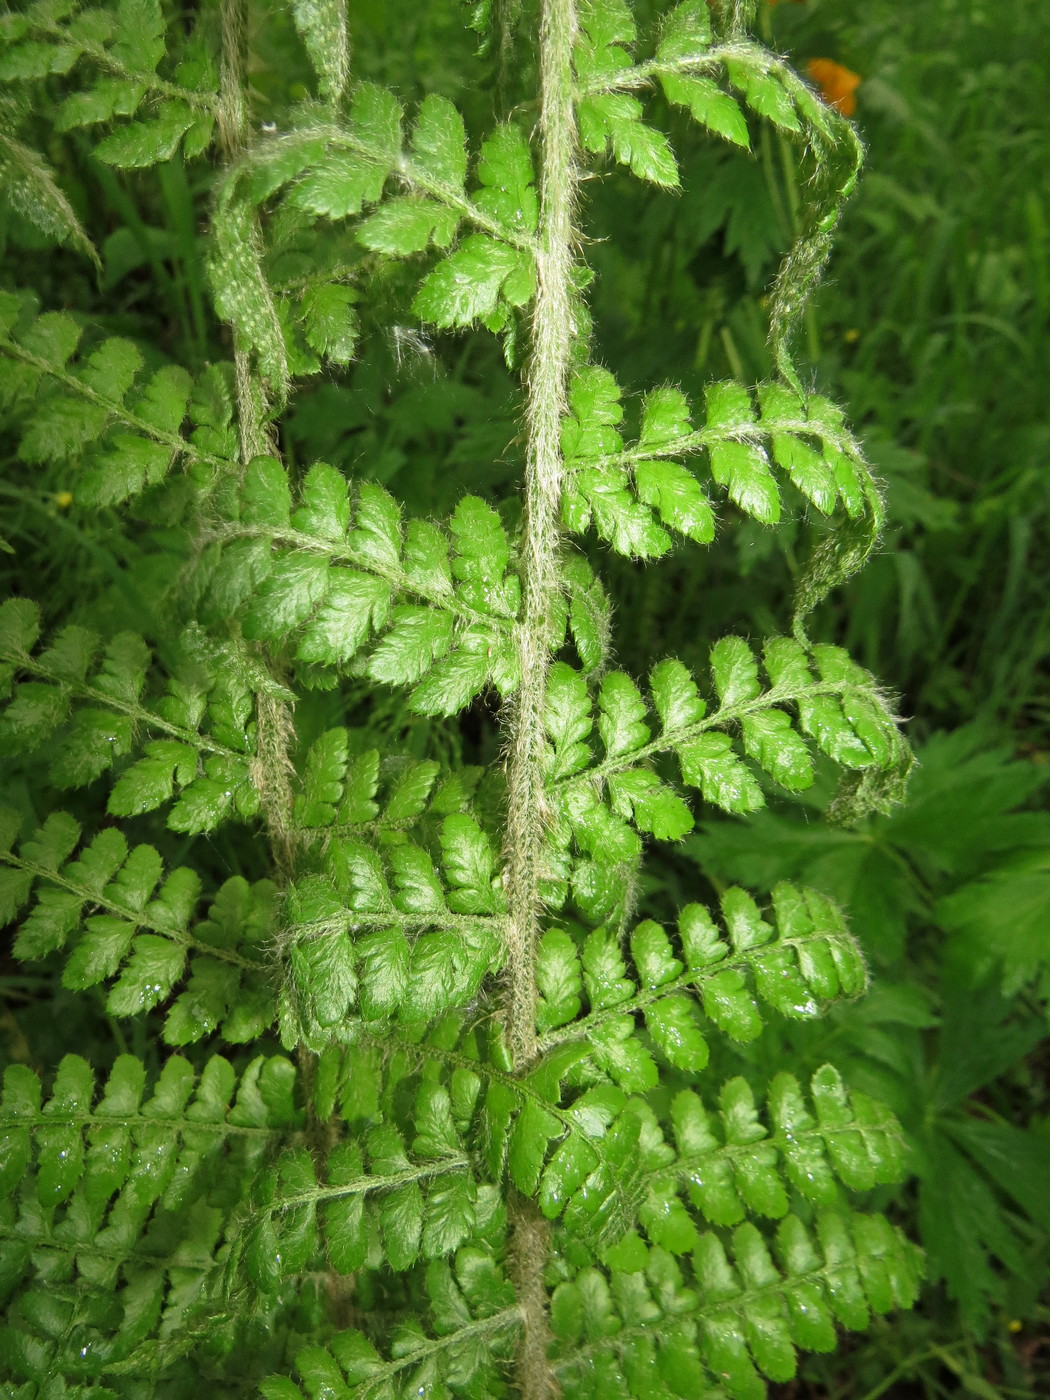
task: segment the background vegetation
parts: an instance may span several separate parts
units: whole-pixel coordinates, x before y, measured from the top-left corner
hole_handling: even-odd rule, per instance
[[[797,876],[845,902],[877,977],[874,993],[812,1025],[769,1028],[746,1052],[722,1050],[725,1073],[789,1064],[807,1072],[832,1057],[852,1084],[891,1104],[909,1135],[912,1177],[876,1201],[925,1246],[929,1281],[919,1309],[881,1324],[830,1359],[811,1359],[784,1397],[1039,1396],[1050,1383],[1050,1091],[1046,1042],[1050,981],[1050,821],[1043,803],[1050,751],[1047,658],[1050,651],[1049,421],[1042,409],[1050,376],[1050,150],[1044,110],[1050,24],[1039,0],[784,0],[762,18],[797,63],[829,58],[859,75],[856,118],[869,152],[867,171],[841,229],[829,279],[806,317],[807,372],[847,409],[888,488],[890,521],[878,559],[820,610],[817,635],[843,644],[898,692],[921,763],[907,807],[848,831],[810,823],[831,784],[749,819],[712,822],[649,872],[650,897],[673,906],[739,879],[755,890]],[[696,399],[705,381],[731,375],[753,383],[769,374],[763,304],[769,277],[792,237],[798,180],[788,144],[768,129],[755,156],[696,144],[668,118],[684,172],[682,196],[658,200],[623,176],[602,184],[589,229],[599,347],[628,389],[668,378]],[[509,495],[521,465],[507,448],[520,405],[494,343],[422,340],[406,313],[404,329],[369,337],[344,379],[319,378],[298,397],[281,446],[290,462],[317,457],[388,486],[421,513],[445,513],[465,490]],[[105,327],[196,369],[229,353],[207,313],[198,229],[210,198],[207,178],[178,154],[152,171],[115,173],[71,130],[47,151],[103,260],[101,280],[75,251],[56,251],[12,210],[0,222],[4,285],[34,285],[48,307],[74,307]],[[77,482],[58,460],[20,461],[4,442],[4,590],[34,593],[51,617],[163,638],[160,601],[185,545],[155,512],[132,517],[80,508]],[[706,554],[682,553],[654,570],[612,565],[621,663],[636,673],[667,652],[697,666],[722,632],[780,629],[795,562],[790,541],[745,524]],[[406,92],[459,87],[461,105],[492,106],[469,35],[451,6],[370,0],[354,6],[355,70]],[[153,1042],[146,1017],[123,1029],[91,997],[63,990],[56,975],[0,964],[0,1057],[46,1067],[73,1047],[103,1069],[125,1047],[148,1058]],[[436,733],[452,758],[487,765],[498,753],[493,717],[479,705],[460,723],[424,723],[365,697],[348,716],[319,690],[306,701],[306,733],[347,722],[367,741],[420,753]],[[283,102],[309,74],[277,18],[255,54],[252,81],[263,101]],[[0,798],[41,820],[49,809],[33,760],[7,753]],[[224,832],[206,854],[218,875],[251,871],[252,854]],[[290,245],[280,274],[293,286],[304,250]],[[382,293],[392,305],[406,297],[394,271]]]

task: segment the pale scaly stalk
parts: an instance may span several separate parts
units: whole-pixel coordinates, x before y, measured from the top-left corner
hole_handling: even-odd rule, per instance
[[[536,1054],[534,957],[539,927],[544,838],[548,817],[544,773],[544,717],[551,650],[550,622],[560,590],[558,521],[563,472],[560,438],[573,334],[572,321],[573,218],[577,176],[571,57],[576,18],[574,0],[544,0],[541,36],[541,132],[542,148],[540,248],[537,257],[538,288],[533,316],[526,410],[527,448],[524,486],[524,529],[520,566],[523,588],[522,615],[515,635],[521,682],[508,722],[508,796],[505,853],[508,899],[507,1027],[516,1066],[525,1066]]]
[[[279,699],[261,692],[256,697],[257,741],[251,779],[260,796],[276,865],[282,876],[290,875],[294,858],[294,833],[291,826],[293,766],[288,753],[295,734],[288,705]],[[245,0],[221,0],[222,51],[218,119],[220,142],[228,162],[244,155],[250,144],[250,127],[246,88],[247,15]],[[256,456],[276,451],[266,427],[266,401],[263,386],[253,370],[247,351],[235,344],[235,373],[241,460],[244,467]]]
[[[246,91],[247,12],[245,0],[221,0],[221,33],[222,49],[218,119],[220,144],[228,161],[233,161],[243,154],[250,144],[250,127]],[[249,355],[235,340],[235,371],[241,456],[244,463],[273,449],[265,424],[266,404],[262,385],[252,372]]]
[[[521,1323],[521,1335],[516,1358],[515,1377],[521,1400],[553,1400],[560,1392],[549,1358],[551,1338],[547,1309],[547,1289],[543,1275],[550,1248],[550,1226],[531,1202],[513,1196],[508,1206],[512,1227],[510,1257],[509,1261]]]
[[[573,331],[572,317],[573,225],[577,172],[571,60],[576,21],[575,0],[544,0],[540,42],[541,84],[541,190],[540,247],[537,258],[538,288],[533,317],[526,411],[527,447],[524,487],[524,529],[520,567],[523,586],[523,608],[516,635],[521,684],[508,723],[508,798],[505,855],[508,890],[508,946],[506,1020],[515,1066],[523,1070],[537,1055],[535,957],[540,925],[545,833],[549,815],[544,774],[544,718],[552,643],[550,620],[560,593],[558,524],[563,472],[559,430],[565,406]],[[518,1198],[511,1203],[511,1264],[523,1326],[515,1369],[521,1400],[547,1400],[558,1392],[548,1359],[550,1339],[543,1272],[549,1252],[549,1227],[532,1204]]]

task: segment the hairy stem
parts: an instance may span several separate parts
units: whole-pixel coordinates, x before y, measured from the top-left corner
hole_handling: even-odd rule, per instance
[[[549,1359],[550,1333],[547,1315],[547,1291],[543,1275],[550,1245],[550,1226],[531,1202],[518,1198],[511,1202],[509,1214],[512,1227],[510,1265],[523,1325],[517,1360],[517,1381],[522,1400],[552,1400],[561,1393]]]
[[[524,527],[521,562],[524,607],[515,635],[521,682],[509,723],[508,799],[505,855],[508,892],[506,1021],[515,1067],[520,1071],[537,1056],[535,959],[540,923],[545,834],[548,816],[544,774],[544,719],[552,641],[550,623],[560,591],[558,519],[564,467],[560,441],[573,336],[572,289],[575,196],[577,179],[575,116],[573,102],[572,47],[576,26],[575,0],[543,0],[540,45],[541,214],[537,258],[538,289],[533,315],[526,409],[527,446],[524,489]],[[522,1400],[547,1400],[559,1392],[548,1358],[550,1343],[544,1270],[549,1250],[549,1227],[530,1202],[513,1202],[512,1253],[515,1286],[524,1326],[517,1358],[517,1384]]]
[[[512,105],[510,97],[514,66],[517,31],[521,16],[521,0],[496,0],[495,13],[497,56],[497,88],[502,113],[506,116]]]
[[[243,156],[250,145],[251,132],[246,92],[247,8],[244,0],[221,0],[221,31],[222,51],[218,121],[220,140],[227,162],[232,163]],[[266,430],[266,403],[263,388],[252,369],[248,352],[235,342],[235,372],[241,457],[244,464],[273,449]]]
[[[288,755],[295,737],[289,707],[284,701],[261,692],[256,697],[257,740],[251,780],[259,793],[276,866],[282,878],[289,878],[294,863],[295,841],[291,820],[293,801],[292,777],[295,770]],[[218,121],[221,144],[228,164],[242,157],[252,142],[246,87],[247,29],[247,0],[221,0],[222,51]],[[235,341],[235,374],[241,461],[246,466],[254,457],[275,451],[266,422],[267,404],[264,386],[253,368],[248,351]],[[257,215],[252,214],[252,232],[258,231]]]
[[[261,692],[256,697],[257,740],[255,757],[251,765],[252,781],[260,795],[276,865],[282,877],[287,878],[292,872],[296,843],[292,820],[294,767],[289,756],[295,738],[289,705],[283,700]]]
[[[532,328],[532,353],[527,386],[527,444],[522,558],[523,608],[516,635],[521,681],[509,725],[508,793],[506,855],[508,890],[508,963],[507,1024],[515,1064],[526,1065],[536,1055],[534,957],[539,925],[544,833],[548,815],[543,775],[544,715],[551,647],[550,620],[560,589],[558,515],[564,466],[560,445],[560,423],[564,408],[572,338],[573,215],[577,182],[571,56],[576,17],[574,0],[544,0],[541,36],[541,81],[542,197],[537,291]]]

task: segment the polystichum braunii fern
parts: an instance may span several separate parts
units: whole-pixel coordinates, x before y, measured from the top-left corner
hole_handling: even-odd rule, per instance
[[[192,1394],[204,1374],[221,1393],[261,1392],[271,1400],[349,1396],[755,1396],[794,1373],[797,1348],[831,1349],[837,1322],[852,1328],[916,1296],[918,1253],[882,1216],[853,1209],[848,1195],[900,1176],[901,1138],[891,1116],[824,1067],[804,1087],[786,1071],[765,1086],[705,1076],[711,1036],[753,1039],[767,1013],[805,1018],[865,987],[865,966],[838,909],[814,891],[782,883],[765,913],[743,888],[682,908],[671,933],[638,908],[644,842],[679,840],[695,821],[685,790],[731,814],[761,807],[765,787],[806,788],[817,749],[844,769],[843,814],[894,800],[909,756],[875,681],[838,648],[809,642],[807,613],[865,558],[880,530],[880,495],[838,410],[803,386],[787,343],[857,169],[857,138],[782,61],[746,36],[747,4],[669,7],[643,50],[625,0],[542,0],[535,18],[536,107],[513,111],[470,146],[456,106],[432,92],[409,117],[391,90],[351,81],[346,16],[339,0],[291,0],[319,94],[259,132],[245,75],[249,6],[229,0],[168,21],[155,0],[92,9],[45,0],[4,17],[4,184],[22,215],[76,249],[93,251],[58,183],[18,129],[48,75],[67,75],[49,115],[59,131],[107,124],[94,158],[125,169],[216,151],[209,259],[216,311],[233,327],[236,363],[193,375],[14,292],[0,295],[0,383],[23,460],[74,463],[80,505],[114,506],[145,493],[186,546],[171,562],[171,635],[156,655],[140,637],[64,627],[43,644],[37,608],[20,597],[0,609],[4,743],[45,753],[56,788],[110,784],[90,829],[61,812],[27,835],[13,812],[0,823],[0,905],[22,959],[62,958],[67,989],[103,988],[113,1018],[163,1008],[163,1044],[183,1048],[213,1036],[260,1051],[242,1062],[167,1054],[158,1075],[123,1055],[99,1089],[85,1060],[67,1056],[46,1093],[26,1066],[9,1070],[1,1103],[3,1363],[18,1396]],[[772,293],[775,384],[711,384],[702,410],[667,385],[643,396],[637,439],[624,440],[622,389],[589,355],[584,176],[600,177],[610,159],[661,189],[680,179],[668,138],[646,116],[654,88],[715,136],[747,147],[751,122],[768,121],[798,141],[811,172],[804,226]],[[440,332],[487,328],[522,378],[525,457],[519,516],[468,494],[445,523],[413,517],[377,482],[281,462],[278,426],[299,378],[352,360],[369,272],[406,259],[417,321]],[[793,636],[717,641],[704,677],[668,657],[642,683],[610,665],[611,611],[599,577],[569,537],[589,536],[638,561],[711,542],[720,497],[727,529],[740,513],[774,527],[787,500],[828,522],[799,585]],[[500,701],[506,768],[486,774],[362,748],[342,726],[305,741],[296,733],[296,694],[363,684],[402,688],[415,715],[449,718],[486,693]],[[141,835],[143,817],[190,837],[251,822],[270,845],[265,879],[215,882],[189,851],[172,869]],[[502,5],[473,17],[503,62],[529,26]]]

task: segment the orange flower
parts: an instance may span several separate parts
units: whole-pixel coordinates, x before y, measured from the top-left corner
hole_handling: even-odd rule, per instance
[[[856,107],[855,93],[861,81],[860,76],[835,61],[824,58],[816,58],[807,61],[807,72],[826,102],[847,117],[854,114]]]

